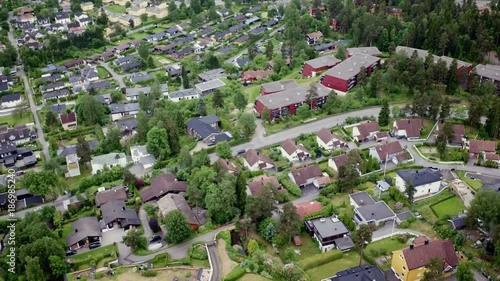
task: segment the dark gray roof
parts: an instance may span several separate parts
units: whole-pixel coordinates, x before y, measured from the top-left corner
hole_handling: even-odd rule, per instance
[[[251,61],[251,58],[247,57],[245,58],[239,58],[236,60],[236,64],[241,68],[242,68],[248,63]]]
[[[120,57],[115,60],[115,64],[119,65],[132,61],[135,57],[132,55],[128,55],[126,56]]]
[[[102,232],[99,223],[96,217],[83,217],[72,223],[72,227],[73,231],[66,238],[66,245],[69,247],[88,237],[102,237]]]
[[[415,170],[404,170],[398,171],[396,172],[398,176],[402,178],[406,183],[410,183],[415,187],[441,181],[442,176],[439,172],[435,172],[428,168],[423,168],[425,169]]]
[[[137,111],[139,110],[139,103],[122,103],[120,104],[112,104],[109,106],[111,110],[111,114],[128,112]]]
[[[360,266],[355,267],[345,270],[337,272],[335,276],[330,278],[330,281],[385,281],[386,279],[384,274],[377,266],[369,265],[365,264]]]
[[[241,36],[234,40],[236,41],[233,42],[242,43],[243,43],[249,40],[250,39],[248,35],[245,35]]]
[[[98,81],[94,81],[90,82],[86,88],[87,91],[89,91],[92,89],[99,91],[99,90],[108,89],[112,87],[109,81],[107,80],[100,80]]]
[[[368,222],[369,221],[375,220],[377,221],[391,218],[395,216],[394,212],[390,209],[384,201],[380,201],[373,204],[361,206],[357,209],[358,213],[362,216],[364,220]]]
[[[231,45],[224,47],[218,50],[217,52],[220,54],[225,54],[229,52],[235,48],[235,46],[234,45]]]
[[[120,222],[121,226],[125,227],[129,225],[140,225],[140,221],[138,216],[135,210],[133,209],[126,208],[125,201],[121,200],[114,200],[101,205],[101,210],[103,222],[106,224],[116,221]]]
[[[137,128],[137,120],[134,118],[130,119],[125,119],[119,120],[115,122],[117,126],[122,132],[126,130],[135,130],[133,129]]]
[[[71,144],[73,145],[69,145],[63,148],[58,150],[57,153],[58,156],[66,156],[77,153],[76,152],[76,144]],[[91,150],[94,150],[99,144],[97,140],[90,140],[86,142],[88,143]]]
[[[257,28],[250,30],[249,33],[255,35],[259,35],[266,31],[268,29],[265,27],[257,27]]]
[[[222,68],[219,68],[211,70],[198,74],[198,78],[199,78],[201,82],[204,82],[227,77],[227,75],[223,69]]]
[[[17,101],[21,99],[21,95],[19,93],[15,93],[13,94],[3,95],[1,101],[3,102],[1,103],[8,102]]]
[[[132,73],[134,74],[130,75],[130,79],[132,83],[134,83],[150,80],[154,79],[153,78],[153,76],[151,74],[147,73]]]
[[[339,250],[344,251],[354,248],[354,244],[350,236],[344,236],[334,240],[335,245],[336,245]]]
[[[360,192],[352,194],[349,195],[352,200],[359,206],[366,205],[370,205],[375,203],[375,202],[371,196],[366,192],[362,191],[364,192]]]
[[[210,125],[214,123],[220,122],[220,119],[215,115],[209,115],[207,116],[195,118],[190,119],[187,123],[187,126],[188,130],[192,130],[195,131],[204,139],[212,134],[217,133],[218,133],[217,129],[216,129]]]
[[[397,214],[397,216],[400,221],[404,221],[414,216],[412,212],[410,211],[407,211]]]
[[[317,234],[318,232],[322,238],[324,238],[341,235],[350,233],[349,232],[349,231],[344,224],[340,221],[335,221],[331,218],[322,218],[320,219],[316,219],[311,222],[316,230]]]
[[[125,71],[127,71],[132,70],[141,66],[141,62],[138,60],[134,60],[136,61],[133,61],[129,63],[127,63],[122,66],[122,70]]]
[[[455,230],[459,230],[465,228],[466,224],[464,218],[456,217],[448,221],[452,224],[452,226]]]
[[[0,91],[7,91],[9,88],[9,86],[7,82],[0,82]]]
[[[103,104],[110,104],[112,101],[111,96],[112,95],[108,93],[106,94],[96,95],[95,98]]]
[[[239,23],[239,24],[232,26],[229,28],[229,31],[233,33],[238,32],[242,30],[243,30],[243,29],[245,25],[244,23]]]
[[[44,93],[43,95],[43,99],[47,100],[48,99],[58,98],[61,97],[65,97],[71,94],[69,90],[65,88],[65,89],[58,90]]]

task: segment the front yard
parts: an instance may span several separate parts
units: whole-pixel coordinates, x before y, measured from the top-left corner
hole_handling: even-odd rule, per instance
[[[420,152],[420,153],[431,160],[447,162],[459,161],[463,161],[464,159],[464,153],[468,153],[463,150],[464,149],[458,148],[452,148],[448,147],[445,152],[442,158],[441,156],[440,156],[435,146],[418,146],[416,147]]]
[[[452,217],[457,215],[464,210],[465,210],[465,207],[461,200],[457,197],[455,196],[450,198],[433,205],[430,206],[439,219],[442,219],[448,217]]]
[[[464,182],[470,186],[470,187],[476,191],[482,188],[483,184],[482,181],[474,179],[471,179],[465,176],[466,172],[464,171],[457,171],[456,173],[459,178]]]

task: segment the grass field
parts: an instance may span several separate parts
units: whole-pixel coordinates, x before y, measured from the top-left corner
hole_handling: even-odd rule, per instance
[[[344,254],[341,259],[335,260],[317,267],[311,269],[306,271],[311,280],[321,280],[325,278],[333,276],[336,272],[350,268],[358,265],[359,261],[359,254],[353,251],[345,253]]]
[[[483,185],[482,181],[468,178],[465,175],[466,172],[462,171],[457,171],[456,173],[460,179],[469,185],[472,189],[476,190],[476,191],[480,189]]]
[[[435,221],[438,219],[432,210],[430,206],[440,201],[454,196],[452,192],[448,190],[445,190],[440,193],[429,198],[418,201],[414,203],[414,209],[419,212],[421,213],[421,215],[429,221]]]
[[[33,116],[31,112],[30,113],[28,108],[26,111],[23,115],[22,118],[18,118],[11,115],[5,116],[0,117],[0,124],[8,125],[11,126],[15,126],[34,122]]]
[[[371,256],[369,257],[376,258],[382,256],[391,256],[393,251],[401,249],[407,246],[406,243],[400,243],[397,239],[393,238],[386,238],[369,244],[364,251],[364,255]],[[391,265],[389,263],[384,264],[378,265],[384,270],[389,269]]]
[[[257,274],[253,274],[249,273],[242,276],[242,277],[236,280],[241,281],[266,281],[271,280]]]
[[[99,79],[104,79],[110,77],[110,74],[104,67],[98,66],[96,68],[98,72]]]
[[[118,247],[115,245],[111,244],[111,245],[101,247],[88,251],[84,253],[78,254],[71,257],[72,261],[84,260],[93,257],[97,257],[105,255],[105,254],[113,252],[118,253]]]
[[[124,6],[114,5],[110,5],[104,8],[106,9],[106,10],[113,13],[120,13],[124,14],[126,12],[126,8]]]
[[[465,210],[465,206],[459,198],[455,196],[448,199],[437,204],[431,206],[431,207],[434,211],[440,220],[441,219],[447,217],[451,217],[455,216],[462,211]]]

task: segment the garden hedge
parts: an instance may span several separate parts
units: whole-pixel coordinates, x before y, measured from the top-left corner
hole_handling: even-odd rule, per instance
[[[343,255],[343,253],[337,250],[333,250],[325,253],[315,255],[305,259],[299,262],[301,266],[301,268],[305,271],[325,264],[333,261],[341,259]]]
[[[243,276],[246,272],[246,267],[241,267],[237,266],[239,267],[234,268],[228,275],[223,278],[223,281],[233,281],[237,280]]]

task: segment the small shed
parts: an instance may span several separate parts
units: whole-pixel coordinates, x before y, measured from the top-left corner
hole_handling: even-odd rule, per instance
[[[293,241],[295,246],[301,246],[303,242],[302,241],[301,237],[297,235],[293,237]]]

